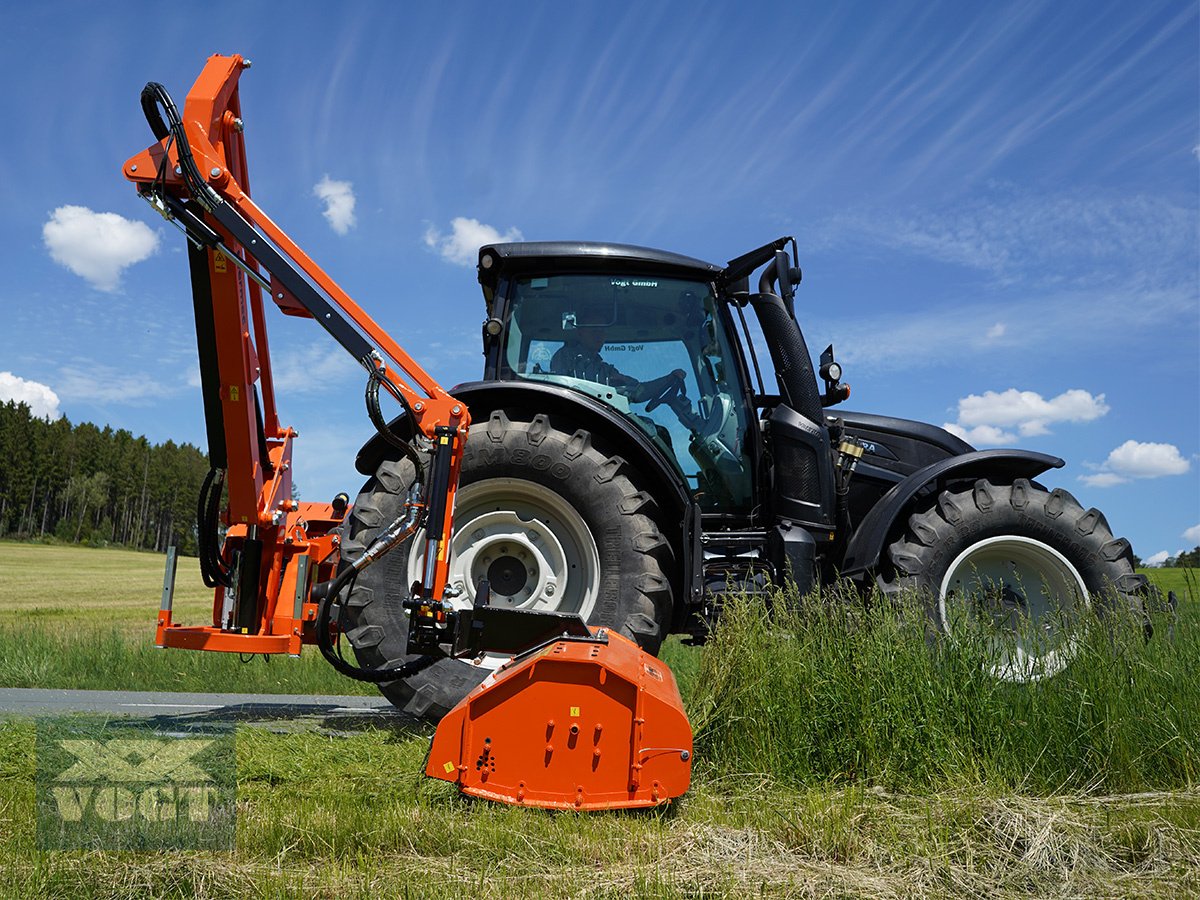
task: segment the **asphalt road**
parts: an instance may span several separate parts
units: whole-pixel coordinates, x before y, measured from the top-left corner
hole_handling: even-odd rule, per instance
[[[305,695],[193,693],[32,689],[0,688],[0,715],[47,716],[83,713],[153,717],[183,717],[200,719],[266,723],[290,720],[316,720],[330,724],[340,721],[410,719],[397,711],[383,697]]]

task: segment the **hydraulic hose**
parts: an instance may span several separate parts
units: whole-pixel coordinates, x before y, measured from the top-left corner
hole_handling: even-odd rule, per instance
[[[220,196],[210,187],[198,168],[175,104],[163,84],[148,81],[141,94],[141,104],[151,130],[159,141],[170,136],[175,145],[181,174],[192,197],[206,209],[211,210],[223,202]],[[159,111],[160,106],[166,118],[165,122]],[[162,161],[166,164],[165,154]]]
[[[200,490],[197,507],[197,529],[198,553],[202,578],[205,586],[211,588],[232,586],[231,571],[222,561],[218,544],[218,517],[225,473],[223,469],[211,468],[207,474]]]
[[[416,471],[416,484],[423,486],[426,475],[424,462],[412,444],[393,431],[383,417],[379,401],[379,391],[383,381],[383,377],[379,369],[372,365],[368,367],[368,378],[365,394],[365,403],[369,418],[379,434],[390,445],[400,450],[412,461]],[[403,396],[399,394],[398,398],[410,420],[415,422],[415,417]]]
[[[353,581],[361,571],[413,534],[420,527],[425,511],[420,484],[414,482],[405,505],[406,512],[375,539],[359,558],[342,569],[334,579],[313,587],[312,596],[319,602],[316,629],[318,647],[328,662],[341,673],[361,681],[377,683],[399,680],[415,675],[438,660],[439,656],[423,656],[397,667],[388,669],[370,669],[353,665],[342,658],[331,631],[332,607],[338,605],[338,630],[343,607],[339,596]]]

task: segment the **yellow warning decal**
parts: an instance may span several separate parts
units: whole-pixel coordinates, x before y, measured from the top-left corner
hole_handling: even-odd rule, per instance
[[[443,767],[446,774],[453,772],[455,768],[453,762],[446,762]]]
[[[214,272],[223,273],[227,271],[227,261],[225,255],[218,251],[214,253]]]
[[[580,707],[576,706],[572,706],[570,709],[570,716],[575,717],[580,716]]]
[[[229,401],[236,402],[240,401],[240,388],[234,384],[229,387]]]

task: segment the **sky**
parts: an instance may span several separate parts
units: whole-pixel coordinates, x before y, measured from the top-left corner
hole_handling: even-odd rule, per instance
[[[1200,25],[1196,2],[868,2],[268,3],[28,4],[7,11],[0,39],[9,138],[0,145],[0,399],[25,399],[37,412],[205,446],[184,238],[143,204],[121,174],[121,163],[153,142],[137,101],[145,81],[161,81],[181,103],[210,53],[240,53],[254,62],[240,81],[253,196],[280,225],[445,386],[480,377],[483,305],[473,269],[478,244],[498,239],[615,241],[657,247],[720,263],[784,234],[797,237],[804,276],[796,311],[814,352],[833,341],[854,393],[849,408],[943,424],[980,447],[1013,446],[1056,454],[1068,464],[1041,479],[1098,508],[1144,559],[1160,559],[1200,544]],[[362,371],[319,327],[269,312],[281,418],[299,431],[294,472],[302,499],[320,500],[361,486],[352,458],[373,431],[362,408]]]

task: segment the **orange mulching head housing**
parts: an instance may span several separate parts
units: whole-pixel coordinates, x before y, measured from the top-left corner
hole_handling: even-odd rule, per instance
[[[455,783],[464,794],[505,803],[548,808],[591,810],[657,806],[685,793],[690,783],[692,733],[673,674],[666,665],[625,638],[605,629],[596,629],[590,638],[564,638],[499,668],[443,718],[432,741],[426,775]]]

